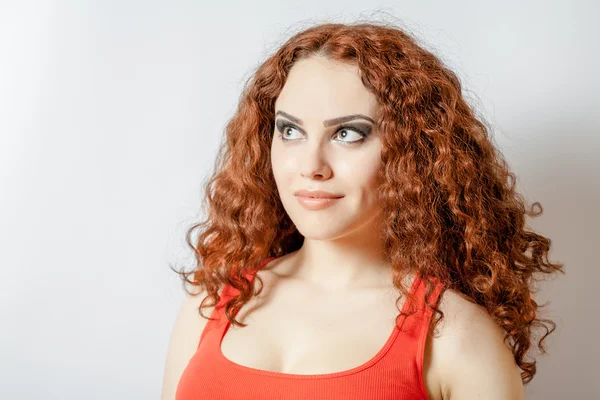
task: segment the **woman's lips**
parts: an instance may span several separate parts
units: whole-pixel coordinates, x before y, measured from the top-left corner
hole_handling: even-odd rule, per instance
[[[333,205],[343,197],[333,198],[315,198],[303,196],[296,196],[298,201],[305,209],[312,210],[318,210],[322,209],[327,208]]]

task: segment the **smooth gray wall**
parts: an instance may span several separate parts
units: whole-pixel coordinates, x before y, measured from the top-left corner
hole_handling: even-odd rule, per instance
[[[184,230],[197,220],[202,182],[210,168],[224,125],[234,109],[243,81],[259,63],[289,35],[314,20],[351,20],[358,16],[380,17],[372,10],[381,9],[413,31],[458,73],[473,103],[495,128],[495,137],[519,178],[518,186],[531,202],[540,200],[546,211],[530,225],[552,240],[551,260],[565,262],[567,274],[542,285],[539,302],[551,301],[545,316],[560,324],[549,343],[549,356],[538,358],[538,374],[527,389],[527,399],[600,398],[597,291],[600,276],[596,254],[599,238],[600,163],[598,49],[600,5],[595,1],[340,1],[231,2],[106,0],[102,1],[4,1],[0,3],[0,384],[1,399],[159,399],[169,335],[183,294],[178,278],[167,267],[168,262],[191,265],[191,255],[184,244]]]

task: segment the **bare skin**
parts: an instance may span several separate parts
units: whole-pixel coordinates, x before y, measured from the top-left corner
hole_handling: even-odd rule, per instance
[[[264,282],[263,291],[243,307],[238,314],[238,320],[249,325],[244,328],[231,325],[222,342],[221,351],[225,358],[239,365],[269,371],[297,374],[324,374],[342,371],[358,366],[373,357],[383,346],[390,334],[398,311],[395,304],[398,292],[392,284],[371,287],[360,292],[328,294],[298,279],[293,274],[295,253],[291,253],[268,263],[258,274]],[[514,363],[510,350],[501,343],[502,332],[483,309],[451,290],[446,290],[439,305],[446,316],[426,342],[423,374],[429,400],[468,399],[524,399],[518,369]],[[172,335],[163,385],[163,400],[174,398],[177,383],[187,363],[196,350],[197,342],[207,321],[196,313],[202,296],[186,297]],[[410,286],[415,276],[410,276],[405,285]],[[402,308],[404,298],[397,305]],[[356,350],[349,355],[348,348]],[[206,316],[213,310],[207,309]]]
[[[382,348],[392,331],[397,313],[395,302],[397,295],[389,283],[361,290],[329,292],[314,287],[294,277],[292,268],[295,252],[270,262],[258,275],[266,282],[263,291],[240,310],[238,317],[241,322],[248,324],[246,328],[230,326],[222,342],[221,351],[225,357],[238,364],[264,370],[296,374],[321,374],[346,370],[362,364],[370,359]],[[354,349],[349,353],[348,348]]]

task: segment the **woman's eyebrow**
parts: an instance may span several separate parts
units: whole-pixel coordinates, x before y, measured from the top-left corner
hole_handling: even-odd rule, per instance
[[[354,114],[323,121],[325,127],[338,124],[349,121],[357,119],[364,119],[369,121],[375,124],[375,121],[369,117],[362,114]],[[283,111],[278,110],[275,115],[281,115],[298,124],[301,125],[303,124],[302,120],[287,113]]]

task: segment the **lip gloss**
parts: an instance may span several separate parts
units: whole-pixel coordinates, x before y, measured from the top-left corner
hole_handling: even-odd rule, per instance
[[[298,201],[305,209],[312,210],[319,210],[327,208],[333,205],[342,198],[316,198],[297,196],[296,197]]]

